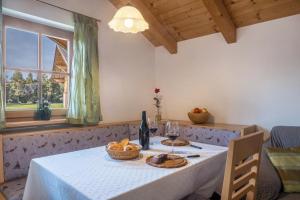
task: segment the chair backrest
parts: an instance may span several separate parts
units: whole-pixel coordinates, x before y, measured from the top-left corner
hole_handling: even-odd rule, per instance
[[[252,134],[235,139],[231,140],[229,144],[229,149],[227,154],[227,158],[224,178],[222,192],[222,200],[238,200],[246,196],[246,200],[254,200],[256,196],[256,182],[259,169],[260,158],[263,141],[263,132],[257,132]]]

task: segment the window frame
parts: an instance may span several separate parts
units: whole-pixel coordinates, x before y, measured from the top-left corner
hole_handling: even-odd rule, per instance
[[[6,83],[4,71],[9,70],[17,70],[23,72],[31,72],[37,74],[37,78],[39,86],[39,92],[38,94],[39,100],[42,96],[42,79],[41,81],[42,74],[58,74],[68,76],[68,86],[67,97],[68,99],[70,90],[69,81],[72,75],[71,73],[70,66],[72,65],[73,49],[73,32],[52,27],[25,20],[12,17],[4,15],[2,28],[3,32],[3,37],[2,41],[3,45],[3,81],[4,91],[6,121],[8,122],[29,121],[33,121],[35,109],[8,110],[6,110]],[[19,68],[16,66],[8,67],[6,64],[6,32],[7,28],[12,28],[18,30],[37,34],[38,38],[38,53],[37,69],[29,69]],[[42,64],[42,39],[43,35],[53,37],[60,39],[68,40],[68,69],[67,73],[57,72],[44,70]],[[52,119],[61,119],[65,118],[67,109],[68,107],[64,108],[52,108]]]

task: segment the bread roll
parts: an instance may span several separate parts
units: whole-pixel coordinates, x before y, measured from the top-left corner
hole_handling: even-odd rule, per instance
[[[132,151],[137,150],[137,147],[135,145],[129,144],[125,146],[124,147],[124,151]]]
[[[108,147],[109,150],[118,151],[123,151],[123,146],[122,145],[117,143],[112,143],[114,144],[109,144]]]
[[[118,142],[112,141],[114,142],[109,142],[107,146],[118,144]]]
[[[126,138],[122,140],[121,139],[120,144],[124,147],[129,144],[129,140],[130,139]]]

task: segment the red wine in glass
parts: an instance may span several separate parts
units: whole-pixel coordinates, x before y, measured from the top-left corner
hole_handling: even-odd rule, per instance
[[[165,134],[172,142],[172,149],[171,153],[174,153],[174,142],[180,135],[179,131],[179,127],[178,122],[175,121],[171,122],[173,121],[169,121],[166,123],[165,130],[166,134]]]
[[[156,120],[152,120],[149,116],[148,121],[149,130],[153,137],[154,135],[155,137],[155,134],[158,130],[158,122]]]
[[[173,141],[175,141],[178,137],[178,135],[168,135],[168,138]]]
[[[150,127],[150,131],[152,134],[157,133],[155,132],[159,129],[155,127]]]

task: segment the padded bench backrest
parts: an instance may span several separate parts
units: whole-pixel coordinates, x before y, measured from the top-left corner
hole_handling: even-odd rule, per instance
[[[39,157],[62,153],[105,145],[109,142],[115,140],[119,140],[129,137],[129,131],[128,124],[124,125],[115,125],[103,127],[90,127],[82,128],[62,129],[47,131],[40,131],[27,133],[6,135],[3,138],[4,180],[7,181],[27,175],[31,159]]]
[[[129,130],[130,138],[131,140],[135,140],[138,139],[139,135],[139,129],[140,125],[138,124],[129,124]],[[158,127],[158,128],[157,132],[153,135],[152,133],[151,136],[164,136],[164,124],[160,124]]]
[[[74,151],[89,148],[100,146],[104,145],[111,141],[118,140],[125,138],[130,138],[131,140],[138,139],[138,135],[139,123],[123,123],[123,124],[78,128],[74,128],[32,132],[28,133],[11,134],[5,134],[3,137],[3,152],[4,174],[4,180],[7,181],[22,177],[27,175],[31,159],[39,157]],[[223,146],[227,146],[230,140],[240,136],[241,131],[237,130],[229,130],[217,128],[207,128],[195,125],[180,125],[181,137],[191,141]],[[159,125],[159,128],[155,135],[164,136],[164,123]]]
[[[180,135],[181,137],[190,141],[203,143],[215,145],[220,146],[228,146],[229,142],[233,139],[239,137],[241,134],[241,130],[229,130],[218,128],[208,128],[201,126],[196,125],[192,125],[188,124],[190,125],[180,125]],[[138,133],[139,125],[137,124],[129,124],[129,128],[130,136],[131,139],[138,139]],[[156,135],[165,136],[165,123],[163,123],[159,125]]]
[[[180,126],[181,134],[180,132],[181,137],[182,137],[190,141],[198,142],[203,143],[221,146],[228,146],[230,140],[231,140],[240,136],[241,132],[236,130],[236,131],[231,130],[219,129],[206,128],[204,127],[193,125],[182,125],[184,126]]]

